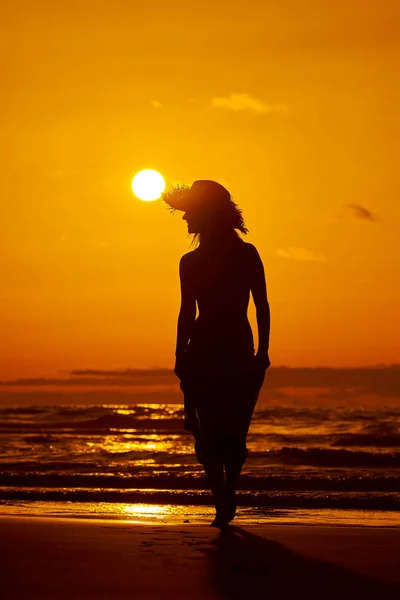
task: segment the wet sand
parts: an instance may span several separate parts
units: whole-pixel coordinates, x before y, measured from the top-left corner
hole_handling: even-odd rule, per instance
[[[0,567],[2,599],[52,598],[73,600],[133,598],[141,600],[196,599],[243,600],[252,598],[362,598],[400,598],[400,529],[372,527],[338,527],[303,525],[251,525],[231,528],[223,533],[204,525],[142,525],[119,521],[25,517],[0,517],[1,562]]]

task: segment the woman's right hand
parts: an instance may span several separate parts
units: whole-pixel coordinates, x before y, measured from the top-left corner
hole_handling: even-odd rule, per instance
[[[259,392],[264,382],[265,376],[266,371],[270,364],[268,353],[264,354],[257,354],[254,356],[253,369],[254,380],[258,391]]]
[[[264,352],[266,353],[257,353],[255,356],[255,363],[256,369],[261,371],[262,370],[266,371],[270,365],[270,361],[268,352]]]

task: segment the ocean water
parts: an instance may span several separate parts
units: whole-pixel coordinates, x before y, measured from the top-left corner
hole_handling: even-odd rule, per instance
[[[194,453],[192,435],[183,430],[183,406],[170,404],[122,405],[0,407],[0,511],[27,510],[33,506],[60,514],[70,511],[87,515],[127,514],[126,507],[141,507],[135,512],[156,515],[155,506],[168,506],[171,514],[179,514],[184,506],[207,519],[212,509],[212,501],[202,469]],[[261,405],[256,407],[247,440],[249,455],[242,472],[238,492],[238,504],[249,519],[271,514],[282,515],[291,510],[308,511],[333,510],[372,511],[385,521],[382,511],[390,512],[392,525],[400,508],[400,407],[297,407]],[[165,516],[167,509],[158,512]],[[116,506],[125,508],[116,512]]]

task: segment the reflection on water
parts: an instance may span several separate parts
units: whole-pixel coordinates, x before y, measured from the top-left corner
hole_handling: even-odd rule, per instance
[[[183,429],[183,405],[148,404],[130,405],[92,405],[87,406],[56,406],[0,407],[0,506],[10,510],[10,501],[17,503],[15,510],[45,512],[45,506],[59,514],[126,519],[138,522],[180,522],[184,520],[209,522],[212,515],[211,500],[202,465],[197,461],[192,436]],[[307,520],[337,519],[341,509],[351,509],[346,514],[360,522],[366,515],[353,510],[380,511],[377,520],[394,519],[400,508],[400,406],[383,406],[367,408],[338,406],[334,407],[260,405],[255,411],[247,440],[249,452],[238,487],[240,504],[239,519],[245,522]],[[340,519],[347,522],[344,512]],[[393,511],[389,516],[382,511]]]
[[[112,435],[102,438],[93,438],[86,442],[87,447],[89,452],[96,453],[104,453],[117,455],[122,454],[129,459],[129,453],[135,453],[135,458],[138,452],[146,453],[151,452],[175,455],[181,454],[185,455],[193,452],[193,444],[192,439],[182,440],[182,436],[153,434],[142,435],[123,433],[125,434]],[[82,452],[82,441],[80,438],[75,440],[71,440],[71,451]]]

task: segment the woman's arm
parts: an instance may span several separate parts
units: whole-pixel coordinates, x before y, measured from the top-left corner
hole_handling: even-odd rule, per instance
[[[192,330],[196,315],[196,297],[192,286],[190,282],[188,264],[188,255],[184,255],[181,259],[179,267],[181,290],[181,304],[178,319],[177,333],[176,352],[175,351],[176,358],[175,373],[180,379],[183,373],[183,361],[186,348],[192,333]]]
[[[263,264],[256,248],[253,245],[253,258],[251,268],[251,290],[256,310],[259,343],[258,345],[257,358],[261,366],[267,369],[270,364],[268,352],[269,352],[270,322],[270,309],[267,297],[267,293],[265,276]]]

